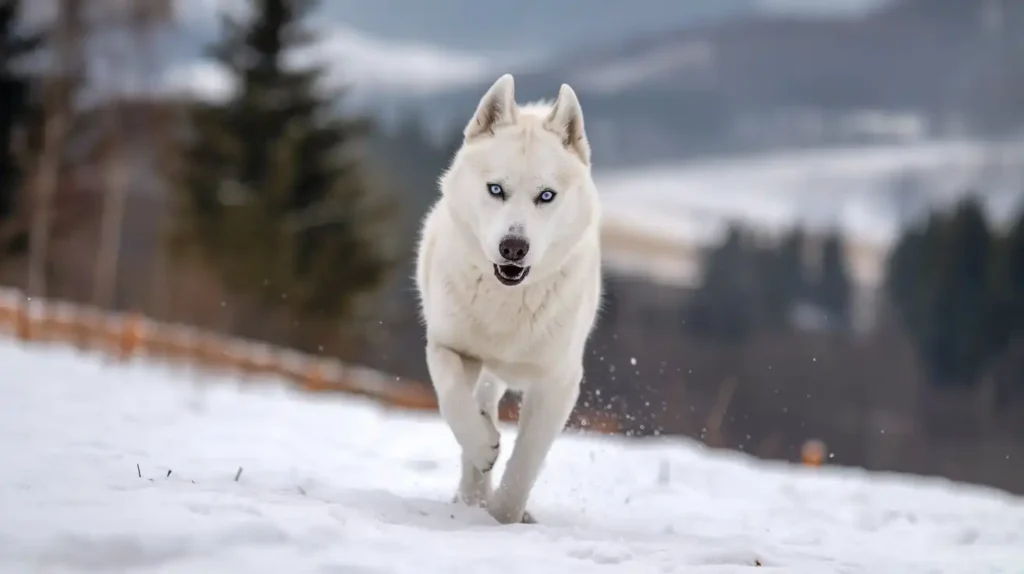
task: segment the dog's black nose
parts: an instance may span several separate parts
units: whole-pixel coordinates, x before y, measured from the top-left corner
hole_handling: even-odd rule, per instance
[[[506,236],[499,242],[499,251],[501,256],[506,260],[512,262],[518,262],[525,258],[529,250],[529,242],[525,239],[519,236]]]

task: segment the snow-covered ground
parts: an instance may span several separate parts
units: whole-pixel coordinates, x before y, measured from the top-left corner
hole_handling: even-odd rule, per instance
[[[712,453],[689,441],[566,436],[556,444],[530,506],[540,525],[497,526],[483,511],[450,504],[456,477],[456,444],[433,416],[400,414],[351,398],[298,395],[275,385],[249,386],[140,362],[124,367],[59,349],[27,349],[0,342],[0,568],[2,572],[371,573],[492,573],[662,572],[711,573],[751,572],[758,562],[766,573],[1024,573],[1024,501],[1003,493],[945,482],[832,468],[818,470],[758,462],[737,453]]]

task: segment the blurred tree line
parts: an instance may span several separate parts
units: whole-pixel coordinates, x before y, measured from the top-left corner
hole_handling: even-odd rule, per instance
[[[950,212],[934,212],[921,224],[906,231],[894,248],[888,263],[886,289],[913,343],[930,382],[938,387],[975,387],[992,372],[993,364],[1015,343],[1024,338],[1024,212],[1017,214],[1014,224],[1008,230],[998,230],[990,223],[980,202],[972,197],[961,202]],[[1024,396],[1024,370],[1010,369],[1010,378],[999,380],[999,395],[1005,399]]]
[[[904,231],[887,260],[884,291],[914,347],[928,382],[937,388],[971,388],[977,386],[1014,342],[1024,339],[1024,212],[1018,214],[1013,226],[1001,231],[993,228],[978,200],[970,196],[948,211],[934,211],[923,222]],[[683,307],[683,329],[690,335],[723,343],[740,343],[759,333],[790,332],[804,320],[821,319],[807,326],[842,333],[850,328],[852,284],[845,262],[842,236],[830,232],[822,240],[816,257],[809,257],[807,233],[797,228],[772,244],[740,225],[731,225],[721,243],[705,251],[703,280]],[[1000,380],[1000,396],[1007,399],[1024,395],[1024,372],[1014,368],[1015,377]]]
[[[684,329],[691,335],[728,343],[740,342],[759,332],[789,331],[798,326],[803,316],[820,317],[817,327],[840,333],[850,328],[851,296],[851,281],[846,267],[843,238],[836,232],[828,232],[818,243],[817,253],[812,253],[811,244],[804,229],[793,229],[778,242],[771,242],[739,224],[729,225],[724,241],[705,252],[702,281],[685,305],[683,320]]]

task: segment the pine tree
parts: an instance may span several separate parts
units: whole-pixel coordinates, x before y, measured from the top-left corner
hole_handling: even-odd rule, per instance
[[[33,80],[20,67],[25,57],[29,56],[41,46],[43,38],[38,34],[29,34],[20,29],[21,0],[0,0],[0,260],[12,247],[11,240],[15,239],[13,231],[5,233],[15,216],[25,177],[24,168],[14,150],[19,132],[33,116]]]
[[[740,342],[753,331],[758,302],[756,266],[752,259],[748,239],[739,226],[734,225],[729,228],[724,242],[710,251],[705,258],[705,270],[701,285],[693,295],[687,307],[685,324],[688,330],[697,335],[730,342]]]
[[[951,215],[933,214],[924,230],[906,234],[894,251],[889,263],[887,289],[918,352],[931,382],[939,386],[972,386],[991,360],[1006,344],[1005,329],[1001,328],[1000,294],[997,282],[995,242],[981,207],[975,200],[962,202]]]
[[[760,280],[760,322],[762,327],[774,331],[783,331],[788,330],[791,315],[794,305],[807,295],[807,279],[804,261],[805,235],[802,229],[796,228],[787,233],[776,248],[759,250],[758,259],[761,264],[759,268]]]
[[[889,257],[886,265],[885,288],[888,296],[894,306],[901,321],[907,329],[913,333],[923,328],[925,311],[922,299],[919,295],[928,270],[928,258],[931,252],[930,247],[936,244],[939,227],[936,216],[932,216],[925,225],[909,228],[903,233]]]
[[[993,307],[992,338],[1001,343],[1009,343],[1024,336],[1024,211],[1022,211],[1007,233],[996,238],[991,271]],[[995,378],[997,407],[1017,401],[1020,397],[1024,397],[1024,369],[1019,368],[1022,360],[1019,348],[997,358],[1004,367],[995,369],[1001,374]]]
[[[1001,254],[1001,266],[1004,271],[1001,295],[1000,317],[1006,315],[1003,322],[1004,330],[1003,334],[1007,341],[1014,339],[1021,340],[1024,336],[1024,210],[1022,210],[1004,243],[1005,248]],[[1010,387],[1006,391],[1009,396],[1018,400],[1024,396],[1024,369],[1016,369],[1009,380],[1005,384]]]
[[[1022,210],[1005,241],[1005,249],[1002,254],[1002,264],[1005,270],[1005,295],[1008,330],[1015,334],[1024,334],[1024,210]]]
[[[935,298],[933,312],[936,326],[942,326],[940,333],[946,344],[937,346],[931,350],[931,362],[945,367],[945,376],[938,377],[940,383],[963,384],[974,383],[989,359],[996,353],[1001,342],[995,338],[997,332],[992,279],[994,237],[988,225],[982,206],[975,200],[963,202],[954,212],[943,251],[944,255],[938,278],[939,288]]]
[[[394,264],[396,251],[392,240],[396,204],[371,181],[361,150],[372,131],[368,120],[343,118],[332,110],[343,93],[323,94],[319,83],[325,71],[322,67],[286,68],[286,58],[316,40],[301,24],[315,4],[309,0],[251,0],[252,18],[243,22],[224,17],[225,36],[211,51],[236,81],[236,91],[227,102],[193,104],[192,133],[184,149],[180,170],[180,208],[173,236],[180,253],[196,253],[215,268],[230,289],[287,310],[296,318],[317,317],[343,320],[351,317],[361,296],[376,291]]]
[[[841,236],[837,233],[832,233],[826,238],[823,248],[820,274],[815,286],[815,300],[827,313],[829,325],[836,329],[844,330],[849,327],[851,289],[850,280],[846,269],[843,242]]]

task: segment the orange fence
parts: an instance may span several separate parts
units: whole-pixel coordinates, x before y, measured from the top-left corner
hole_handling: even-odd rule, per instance
[[[304,390],[314,392],[341,392],[369,397],[391,407],[414,410],[437,410],[436,396],[428,385],[398,379],[368,368],[343,363],[339,360],[308,355],[258,342],[216,334],[185,326],[158,322],[136,313],[115,313],[93,307],[53,300],[27,298],[18,290],[0,287],[0,332],[25,342],[45,342],[65,344],[105,353],[120,360],[142,357],[188,364],[212,371],[226,371],[245,376],[267,375],[277,377]],[[588,413],[576,411],[569,425],[597,432],[615,433],[619,430],[618,420],[611,414],[599,412]],[[518,414],[515,405],[503,405],[499,414],[504,421],[515,421]]]

